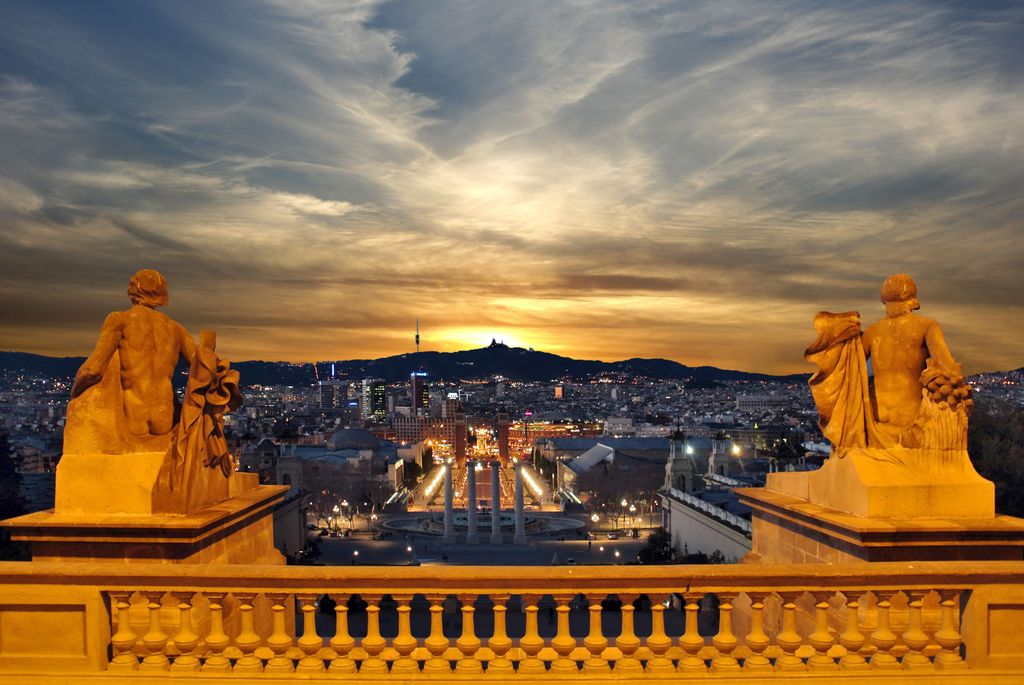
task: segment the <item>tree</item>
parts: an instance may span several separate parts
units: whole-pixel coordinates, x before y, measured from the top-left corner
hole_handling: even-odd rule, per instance
[[[984,477],[995,482],[996,508],[999,513],[1014,516],[1024,516],[1024,408],[1011,403],[994,401],[981,402],[977,400],[970,418],[968,432],[968,450],[976,470]]]
[[[653,460],[632,459],[627,457],[609,463],[605,462],[594,466],[577,477],[577,488],[580,493],[587,495],[587,505],[590,510],[605,516],[613,527],[618,527],[621,518],[629,514],[620,502],[625,499],[629,505],[647,501],[663,482],[664,476],[664,465]]]
[[[21,483],[21,476],[17,471],[10,444],[6,433],[0,433],[0,520],[24,514],[24,503],[20,493]],[[28,544],[13,542],[6,530],[0,530],[0,560],[27,560],[31,558]]]
[[[643,564],[661,564],[670,563],[672,555],[671,548],[671,541],[668,533],[662,526],[656,529],[647,537],[645,545],[638,553],[638,557]]]
[[[10,518],[24,513],[24,504],[21,494],[21,475],[17,472],[15,461],[12,454],[12,449],[6,433],[0,433],[0,519]]]

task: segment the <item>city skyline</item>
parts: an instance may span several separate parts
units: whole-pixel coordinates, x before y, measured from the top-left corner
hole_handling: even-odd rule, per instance
[[[572,357],[612,361],[644,356],[765,373],[809,373],[801,352],[814,339],[814,312],[859,310],[866,324],[884,316],[877,292],[885,275],[908,271],[918,283],[923,315],[940,320],[953,352],[969,373],[1022,367],[1024,217],[1024,105],[1019,44],[1024,9],[1005,3],[874,3],[832,7],[809,3],[596,3],[583,8],[561,3],[146,3],[97,6],[56,2],[0,4],[0,232],[7,248],[0,255],[0,348],[54,355],[87,355],[105,313],[128,306],[123,289],[137,268],[160,268],[171,285],[167,313],[193,331],[217,329],[219,351],[229,358],[305,361],[380,357],[414,351],[414,321],[421,320],[422,350],[454,351],[498,341]]]

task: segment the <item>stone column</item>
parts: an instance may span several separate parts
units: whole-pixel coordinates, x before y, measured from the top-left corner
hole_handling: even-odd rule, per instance
[[[454,529],[453,493],[452,473],[453,464],[445,464],[444,483],[444,530],[443,543],[451,543],[455,542]]]
[[[526,542],[525,529],[524,503],[522,463],[516,461],[515,466],[515,533],[513,541],[516,544],[521,544]]]
[[[466,537],[467,544],[479,544],[479,538],[477,520],[476,473],[476,467],[479,462],[475,460],[470,460],[466,462],[467,474],[466,484],[467,518],[468,529]]]
[[[490,462],[492,483],[491,484],[491,509],[492,523],[491,544],[503,544],[503,539],[500,520],[501,507],[500,469],[501,465],[499,461]]]

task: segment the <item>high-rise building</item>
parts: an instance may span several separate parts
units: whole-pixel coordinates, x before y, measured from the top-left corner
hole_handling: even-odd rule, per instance
[[[333,379],[323,380],[319,382],[319,405],[321,409],[333,409],[344,405],[347,398],[347,385],[342,381]]]
[[[386,385],[384,381],[380,379],[365,379],[362,383],[361,410],[361,418],[366,419],[380,420],[385,417],[387,413],[387,398]]]
[[[429,386],[427,382],[427,373],[423,371],[415,371],[410,376],[410,391],[412,414],[418,414],[427,413],[429,410]]]

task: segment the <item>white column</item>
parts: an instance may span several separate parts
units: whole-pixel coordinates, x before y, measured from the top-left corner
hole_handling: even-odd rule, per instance
[[[467,474],[467,490],[466,494],[467,506],[467,521],[468,529],[466,539],[467,544],[479,544],[479,539],[477,517],[476,476],[476,467],[479,462],[474,460],[469,460],[466,462]]]
[[[503,544],[503,537],[501,533],[501,524],[500,520],[501,506],[500,469],[501,465],[499,461],[490,462],[492,483],[491,484],[491,499],[492,523],[491,544]]]
[[[445,464],[444,483],[444,530],[443,543],[451,543],[455,542],[454,529],[453,492],[452,473],[453,464]]]
[[[522,463],[517,461],[515,465],[515,533],[513,541],[516,544],[526,543],[525,529],[523,480],[522,469]]]

